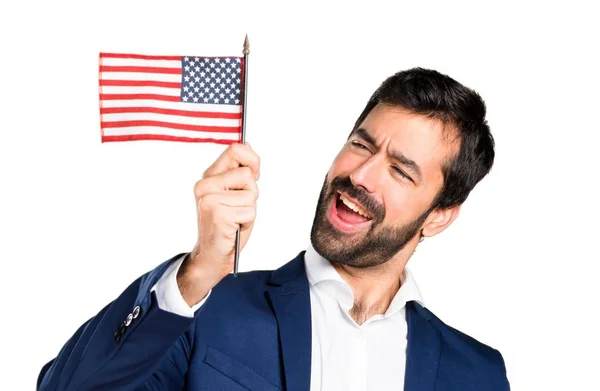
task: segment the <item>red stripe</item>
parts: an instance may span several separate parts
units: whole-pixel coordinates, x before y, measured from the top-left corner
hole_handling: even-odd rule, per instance
[[[143,134],[141,135],[130,135],[108,136],[102,136],[102,142],[136,141],[143,140],[151,140],[174,141],[185,142],[208,143],[210,142],[220,144],[230,144],[240,142],[236,140],[227,140],[211,138],[191,138],[174,136],[162,135]]]
[[[168,56],[146,55],[133,54],[117,53],[100,53],[100,58],[124,58],[135,59],[158,60],[181,60],[181,56]]]
[[[186,117],[207,118],[230,119],[242,119],[242,113],[209,112],[199,112],[182,110],[158,108],[154,107],[103,107],[101,110],[101,114],[133,113],[153,113],[169,115],[177,115]]]
[[[235,133],[240,132],[241,128],[240,126],[230,127],[195,125],[183,124],[159,121],[147,120],[134,120],[130,121],[101,122],[101,128],[121,128],[125,127],[148,126],[162,127],[174,129],[194,131],[214,132],[229,133]]]
[[[128,72],[147,73],[170,74],[182,74],[181,68],[154,67],[134,66],[118,66],[100,65],[100,72]]]
[[[177,88],[181,88],[181,82],[172,82],[149,80],[138,81],[134,80],[100,80],[100,86],[149,86],[156,87]]]
[[[166,101],[179,102],[180,98],[177,96],[172,96],[153,94],[100,94],[100,101],[107,100],[132,100],[136,99],[147,100],[157,100]]]

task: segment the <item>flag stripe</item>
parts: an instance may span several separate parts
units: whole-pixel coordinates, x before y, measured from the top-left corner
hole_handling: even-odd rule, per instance
[[[241,113],[232,113],[212,112],[202,111],[198,112],[181,110],[157,108],[158,107],[103,107],[99,110],[101,114],[131,113],[152,113],[172,115],[178,115],[184,117],[216,118],[229,119],[241,119]]]
[[[104,94],[100,94],[100,100],[133,100],[137,99],[154,100],[158,100],[176,102],[180,101],[179,97],[175,96],[160,95],[154,94],[108,94],[110,95]]]
[[[124,72],[101,72],[100,76],[102,80],[122,80],[143,81],[150,80],[157,81],[172,82],[176,82],[181,83],[182,76],[177,74],[150,74],[146,73]]]
[[[181,88],[181,82],[170,82],[154,80],[100,80],[100,86],[128,86],[132,87],[149,86],[170,88],[174,88],[178,89]]]
[[[181,75],[182,73],[181,68],[160,67],[144,66],[110,66],[100,65],[100,72],[126,72],[145,73],[174,74]]]
[[[171,88],[148,86],[137,86],[133,87],[121,86],[104,86],[102,89],[102,94],[107,95],[137,94],[135,95],[143,94],[160,95],[175,96],[179,97],[180,89],[176,88]]]
[[[162,135],[150,134],[144,134],[142,135],[132,135],[110,136],[104,136],[102,141],[105,142],[135,141],[144,140],[155,140],[170,141],[189,142],[208,143],[227,144],[231,144],[238,141],[238,139],[234,140],[219,139],[213,138],[197,138],[183,137]]]
[[[106,59],[110,58],[131,59],[157,60],[180,60],[182,56],[170,56],[148,55],[133,54],[119,53],[100,53],[100,58]]]
[[[171,60],[166,60],[162,59],[156,60],[134,59],[108,58],[103,58],[100,63],[104,66],[136,66],[153,67],[176,68],[181,68],[181,59]]]
[[[240,131],[241,126],[228,127],[220,126],[186,125],[188,124],[175,123],[147,120],[135,120],[133,121],[105,122],[101,122],[101,126],[103,129],[112,128],[134,127],[141,126],[147,126],[152,127],[152,126],[183,130],[196,131],[212,132],[235,133]]]
[[[196,125],[201,126],[220,126],[230,128],[238,128],[242,125],[240,119],[217,118],[195,117],[182,117],[178,115],[159,113],[137,112],[130,113],[115,113],[105,114],[101,117],[104,124],[116,122],[150,121],[164,123],[178,123],[184,125],[188,125],[192,126]]]
[[[109,128],[103,129],[103,136],[120,136],[132,134],[133,135],[156,134],[162,134],[170,136],[179,137],[221,138],[229,140],[239,140],[240,133],[236,133],[195,131],[182,130],[166,128],[144,127],[133,127],[129,128]]]
[[[165,109],[182,110],[193,112],[211,112],[234,113],[241,113],[241,106],[208,104],[198,104],[182,102],[151,100],[137,100],[106,100],[101,102],[101,106],[105,108],[112,107],[110,108],[123,107],[144,107],[150,106]]]

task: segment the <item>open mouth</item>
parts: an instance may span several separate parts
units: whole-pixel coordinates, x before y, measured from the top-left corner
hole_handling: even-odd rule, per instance
[[[343,232],[350,233],[358,231],[364,228],[371,223],[372,217],[358,202],[337,191],[329,211],[329,219],[334,226]]]

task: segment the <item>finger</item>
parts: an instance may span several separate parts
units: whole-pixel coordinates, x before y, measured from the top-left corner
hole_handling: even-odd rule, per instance
[[[242,207],[236,207],[234,211],[235,215],[235,218],[234,222],[240,226],[242,231],[247,229],[254,223],[256,216],[256,208],[247,206]]]
[[[232,169],[242,166],[249,167],[257,180],[260,166],[260,157],[247,145],[236,143],[230,145],[221,155],[204,173],[204,177],[209,177],[221,174]]]
[[[201,200],[204,207],[211,207],[215,209],[223,207],[247,207],[245,206],[253,207],[257,204],[253,193],[246,190],[241,191],[231,191],[218,193],[214,193],[204,196]]]
[[[194,191],[197,198],[203,197],[204,195],[232,190],[249,190],[254,194],[256,199],[258,198],[258,188],[252,172],[249,167],[239,167],[226,172],[218,176],[214,176],[201,180],[196,183]]]

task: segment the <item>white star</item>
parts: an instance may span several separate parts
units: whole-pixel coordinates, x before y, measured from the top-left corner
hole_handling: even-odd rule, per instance
[[[240,58],[236,58],[236,62],[239,63],[240,63]]]
[[[227,78],[226,81],[226,83],[229,83],[227,84],[231,83],[231,78]]]
[[[194,61],[199,61],[199,59],[200,58],[196,57],[195,56]]]
[[[236,70],[237,73],[240,73],[241,71],[240,67],[239,69],[238,67]]]
[[[201,97],[202,97],[204,96],[204,92],[199,92],[199,94],[197,94]]]
[[[187,57],[184,57],[184,61],[189,61],[189,57],[185,56]]]
[[[204,98],[204,102],[206,103],[209,102],[209,98]]]
[[[219,103],[219,98],[214,98],[214,103]]]
[[[209,62],[210,60],[208,58],[204,58],[204,62]]]
[[[220,59],[218,58],[216,58],[215,61],[216,63],[220,63]]]
[[[227,58],[225,59],[226,63],[230,63],[231,59],[229,58]]]
[[[200,82],[200,84],[199,84],[202,88],[203,86],[204,88],[205,84],[204,82]]]
[[[241,82],[240,78],[237,78],[236,81],[238,84]]]
[[[184,96],[183,99],[184,102],[187,102],[188,101],[188,97]]]
[[[226,91],[225,89],[226,93],[230,93],[231,91],[231,89],[230,88],[226,88]]]
[[[213,72],[212,71],[210,77],[213,78],[217,77],[215,76],[217,75]]]
[[[210,93],[209,95],[211,99],[212,98],[214,97],[214,93]]]
[[[200,80],[200,77],[197,76],[193,79],[197,82],[201,81]]]
[[[215,88],[215,92],[218,93],[221,91],[220,88]]]
[[[235,102],[237,104],[239,104],[240,100],[239,102],[239,99],[236,99]]]
[[[226,86],[226,84],[224,83],[222,83],[220,84],[221,88],[225,88]]]
[[[231,93],[230,96],[231,99],[234,99],[235,98],[235,94]]]
[[[226,66],[226,64],[224,63],[222,63],[220,64],[221,68],[227,67]]]
[[[221,82],[221,78],[217,78],[215,81],[217,82],[215,83],[220,83]]]
[[[187,92],[189,88],[188,86],[184,86],[184,91]]]
[[[223,93],[222,93],[218,95],[222,98],[225,98],[225,94]]]
[[[190,81],[189,84],[190,86],[194,86],[195,84],[195,82],[194,81]]]
[[[207,94],[210,90],[210,88],[206,87],[205,89],[204,87],[204,90]]]
[[[210,66],[211,68],[215,68],[216,64],[215,66],[215,63],[211,63]]]
[[[231,68],[227,68],[226,72],[227,70],[227,73],[231,74],[232,70]]]
[[[196,92],[197,92],[201,89],[199,87],[195,87],[194,90]]]
[[[206,82],[209,82],[210,81],[210,77],[208,76],[204,78]]]
[[[185,68],[184,66],[185,71],[189,71],[190,67],[186,65]]]
[[[200,71],[200,67],[199,66],[195,66],[195,68],[194,68],[196,72],[199,72]]]
[[[211,83],[210,86],[211,88],[215,88],[215,83]]]
[[[192,71],[190,72],[190,76],[195,76],[196,72]]]
[[[194,102],[198,102],[198,97],[195,97],[193,98]]]
[[[240,94],[240,89],[236,89],[236,93],[239,94]]]
[[[200,76],[203,77],[205,77],[206,73],[204,72],[200,72]]]
[[[222,72],[221,75],[222,78],[225,78],[227,76],[225,72]]]
[[[186,75],[184,78],[185,82],[188,82],[190,78],[188,78],[190,77]]]

